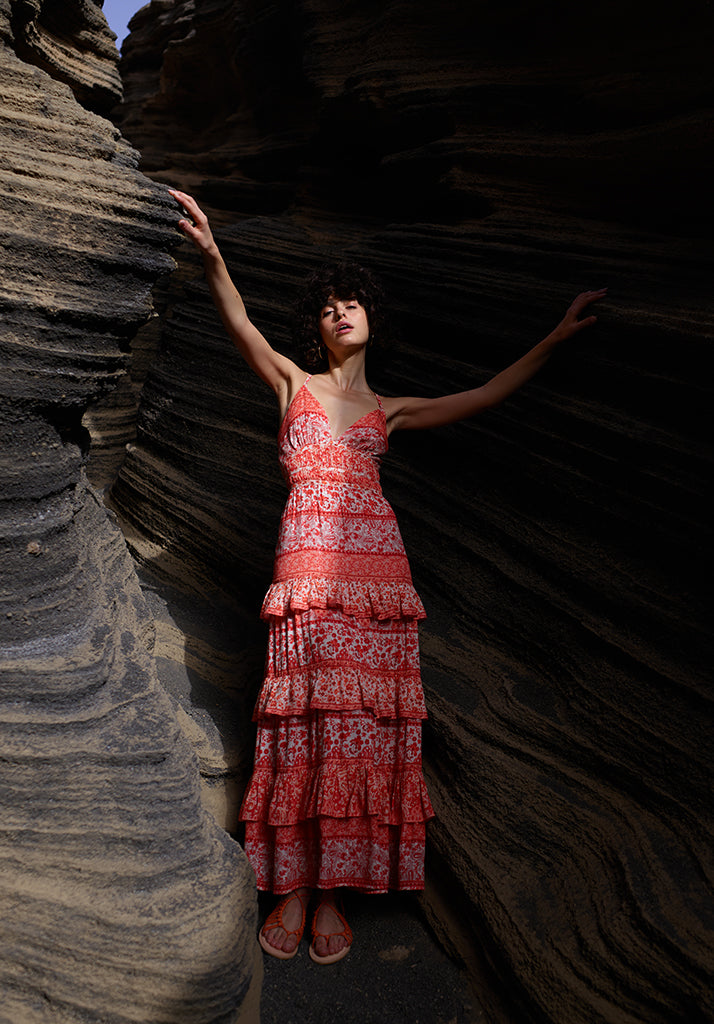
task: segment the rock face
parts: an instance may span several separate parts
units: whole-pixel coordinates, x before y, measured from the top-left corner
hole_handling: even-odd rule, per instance
[[[61,1024],[79,1021],[158,1024],[256,1021],[261,967],[255,965],[255,904],[252,873],[240,850],[202,809],[197,760],[158,681],[153,654],[154,625],[119,528],[85,475],[89,437],[82,414],[126,373],[131,337],[152,313],[151,288],[174,265],[168,251],[176,244],[170,209],[163,192],[136,170],[138,157],[111,122],[98,115],[121,99],[114,42],[99,7],[85,0],[61,3],[0,3],[0,75],[2,142],[0,149],[0,302],[2,307],[0,393],[0,559],[0,919],[2,923],[0,1019],[9,1024]]]
[[[288,346],[287,313],[307,270],[329,253],[359,253],[385,278],[399,335],[371,380],[384,393],[435,394],[477,385],[544,335],[582,288],[610,286],[597,327],[579,336],[519,397],[476,421],[422,436],[396,436],[384,473],[384,489],[397,511],[429,617],[422,632],[425,687],[431,715],[425,736],[427,772],[438,817],[430,832],[428,909],[447,942],[465,958],[491,1020],[561,1024],[688,1024],[711,1016],[711,725],[708,528],[705,500],[711,273],[711,10],[696,2],[674,24],[664,4],[606,3],[595,19],[580,5],[405,4],[190,2],[155,0],[134,18],[121,65],[127,100],[113,114],[153,179],[192,191],[208,211],[253,319],[278,347]],[[182,689],[190,716],[230,697],[244,715],[259,685],[262,634],[252,629],[269,576],[275,530],[284,494],[275,463],[273,398],[238,360],[213,313],[195,256],[187,250],[165,300],[170,313],[139,404],[136,442],[123,464],[111,497],[145,573],[169,593],[166,629],[194,652],[191,674],[200,699]],[[244,738],[224,723],[223,710],[215,715],[239,777]],[[166,672],[181,661],[167,649]]]

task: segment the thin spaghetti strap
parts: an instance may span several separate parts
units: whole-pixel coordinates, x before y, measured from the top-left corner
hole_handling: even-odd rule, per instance
[[[379,409],[384,412],[382,402],[379,395],[373,392],[375,398],[378,404]]]
[[[279,437],[288,418],[288,415],[297,397],[304,387],[310,395],[311,393],[306,385],[313,375],[309,373],[303,383],[298,390],[292,397],[280,422],[279,431]]]

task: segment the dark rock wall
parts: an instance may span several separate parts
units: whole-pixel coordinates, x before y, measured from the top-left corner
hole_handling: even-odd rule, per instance
[[[85,1],[62,3],[0,3],[0,566],[0,1019],[13,1024],[69,1024],[76,1021],[166,1024],[256,1020],[261,968],[255,961],[253,875],[241,852],[202,808],[198,764],[156,675],[153,622],[116,520],[87,481],[85,466],[90,440],[81,418],[89,405],[112,390],[127,368],[131,337],[152,313],[151,287],[174,266],[169,253],[175,242],[170,205],[161,189],[137,171],[138,156],[111,122],[99,115],[122,97],[115,46],[99,6]]]
[[[438,816],[430,831],[428,909],[446,940],[465,958],[492,1020],[670,1024],[708,1019],[711,1012],[711,732],[708,477],[711,349],[712,14],[703,1],[673,11],[666,4],[474,4],[184,2],[155,0],[135,17],[121,63],[127,101],[114,114],[153,179],[192,191],[208,211],[253,318],[275,344],[288,348],[287,313],[307,270],[326,254],[357,253],[385,277],[399,338],[373,367],[372,384],[386,393],[436,393],[477,385],[544,335],[579,289],[609,285],[597,327],[576,338],[519,397],[479,420],[421,436],[397,436],[384,470],[384,489],[397,510],[429,616],[422,633],[425,683],[431,718],[425,734],[426,768]],[[184,593],[167,615],[194,653],[192,679],[201,696],[182,693],[192,715],[229,695],[239,724],[219,723],[243,760],[242,724],[259,683],[263,637],[256,621],[284,494],[275,463],[276,416],[271,396],[238,360],[210,306],[197,259],[187,246],[164,298],[170,313],[138,407],[137,437],[112,490],[112,501],[148,576]]]

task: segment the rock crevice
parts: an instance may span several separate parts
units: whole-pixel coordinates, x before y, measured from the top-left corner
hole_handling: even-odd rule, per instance
[[[155,181],[192,190],[207,210],[253,319],[275,345],[289,352],[289,306],[307,272],[325,255],[357,254],[384,276],[399,336],[370,375],[378,392],[432,394],[476,386],[545,334],[578,290],[609,285],[596,328],[578,337],[515,399],[481,419],[426,435],[394,437],[383,485],[397,512],[429,616],[423,630],[424,676],[431,717],[425,736],[426,767],[438,816],[430,832],[431,881],[425,902],[438,928],[468,962],[490,1020],[568,1024],[685,1024],[711,1016],[710,835],[711,628],[705,616],[711,571],[707,506],[711,255],[711,10],[701,1],[674,23],[665,4],[606,3],[595,20],[585,8],[524,4],[502,10],[486,4],[342,4],[154,1],[134,19],[121,61],[126,99],[113,115]],[[273,460],[276,417],[271,396],[240,363],[211,308],[196,257],[186,248],[164,298],[169,314],[139,402],[113,417],[137,432],[110,494],[145,573],[163,582],[174,625],[204,657],[181,676],[174,653],[161,664],[189,717],[232,700],[243,718],[259,683],[262,636],[252,628],[269,577],[275,526],[284,494]],[[248,739],[222,713],[214,717],[239,777]],[[122,433],[107,431],[117,462]],[[102,437],[100,408],[92,430]]]
[[[152,314],[151,288],[171,268],[176,236],[166,195],[137,170],[138,156],[112,123],[100,116],[121,97],[116,49],[99,6],[84,0],[66,3],[0,3],[0,131],[0,315],[0,562],[0,912],[3,952],[0,961],[0,1017],[15,1024],[75,1024],[76,1020],[156,1024],[256,1021],[261,970],[254,939],[256,904],[251,871],[239,848],[202,808],[198,763],[155,672],[155,626],[116,520],[85,476],[91,436],[81,420],[88,407],[112,391],[128,371],[130,338]]]

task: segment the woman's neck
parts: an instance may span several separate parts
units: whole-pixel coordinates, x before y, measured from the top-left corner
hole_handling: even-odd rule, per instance
[[[330,363],[329,368],[319,375],[332,385],[338,391],[370,391],[366,380],[364,351],[360,350],[341,361],[337,361],[332,353],[328,354]]]

